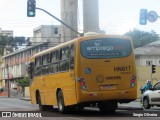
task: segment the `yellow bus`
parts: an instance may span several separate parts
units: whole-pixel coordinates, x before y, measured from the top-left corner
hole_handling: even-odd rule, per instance
[[[64,112],[72,110],[81,109],[87,106],[91,106],[96,105],[102,111],[114,112],[117,108],[119,103],[127,103],[132,101],[137,98],[137,90],[136,71],[135,60],[132,41],[130,37],[117,35],[102,35],[97,34],[93,35],[88,35],[81,37],[75,39],[48,49],[43,51],[36,54],[32,57],[29,65],[30,87],[30,95],[32,104],[39,104],[40,110],[45,110],[49,106],[58,106],[59,112]]]

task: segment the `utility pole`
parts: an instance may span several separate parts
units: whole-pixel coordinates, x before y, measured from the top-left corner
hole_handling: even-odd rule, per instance
[[[7,79],[8,83],[7,87],[8,85],[8,98],[10,98],[10,88],[9,75],[9,67],[7,62],[7,77],[8,81]]]

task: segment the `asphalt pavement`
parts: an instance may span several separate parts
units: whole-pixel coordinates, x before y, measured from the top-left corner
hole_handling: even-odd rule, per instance
[[[140,104],[140,100],[138,99],[132,102],[128,103],[123,104],[125,103],[122,104],[118,104],[118,109],[121,110],[142,110],[143,109],[141,105]],[[30,101],[30,97],[21,97],[23,98],[19,98],[22,100]]]

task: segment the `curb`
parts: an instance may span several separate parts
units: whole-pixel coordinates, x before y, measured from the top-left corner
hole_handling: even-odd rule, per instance
[[[30,98],[20,98],[20,100],[30,101]]]

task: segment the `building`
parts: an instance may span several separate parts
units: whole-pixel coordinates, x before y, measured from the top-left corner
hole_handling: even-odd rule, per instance
[[[152,43],[151,43],[142,47],[137,48],[134,50],[135,54],[136,62],[137,71],[138,87],[138,92],[140,97],[140,93],[139,89],[146,84],[146,80],[150,79],[151,81],[152,79],[152,84],[154,84],[158,81],[160,80],[160,51],[159,53],[160,49],[160,40],[157,41]],[[156,73],[153,73],[152,75],[152,67],[150,66],[155,65],[156,65]]]
[[[13,36],[13,31],[11,30],[2,30],[2,28],[0,28],[0,35],[7,36]]]
[[[11,88],[11,90],[17,90],[17,80],[18,80],[24,77],[25,76],[27,76],[27,66],[30,59],[34,54],[39,52],[47,48],[48,42],[44,42],[46,43],[41,43],[34,46],[27,47],[23,49],[21,49],[17,51],[7,54],[2,57],[2,60],[3,62],[1,66],[2,70],[2,79],[4,80],[5,86],[6,91],[8,88],[8,79],[9,81],[9,88]]]
[[[2,70],[1,66],[2,62],[2,56],[0,54],[0,89],[2,89],[4,85],[3,83],[2,76]]]
[[[61,43],[61,26],[59,25],[42,25],[38,27],[33,30],[33,38],[31,38],[31,41],[33,45],[34,45],[45,42],[50,42],[51,45],[54,46],[60,43]]]
[[[5,55],[3,56],[2,57],[1,72],[2,70],[2,80],[4,84],[5,82],[5,88],[7,91],[8,87],[8,85],[11,91],[13,90],[14,91],[18,89],[17,83],[17,79],[18,80],[28,75],[27,73],[27,69],[28,63],[31,57],[35,54],[39,52],[54,46],[59,44],[61,35],[60,32],[60,26],[46,25],[41,25],[33,30],[33,36],[31,39],[32,45],[27,47]],[[9,81],[9,85],[8,84],[8,79]]]
[[[12,37],[13,35],[13,31],[11,30],[2,30],[2,28],[0,28],[0,36]],[[2,79],[2,67],[1,66],[3,62],[2,61],[2,55],[0,55],[0,89],[4,87],[4,81]],[[7,52],[5,48],[4,50],[4,54],[8,53]],[[3,47],[5,47],[4,45]]]
[[[149,66],[153,64],[156,65],[160,66],[160,51],[159,53],[160,49],[160,40],[155,42],[154,42],[142,47],[138,47],[140,48],[135,49],[136,61],[137,66]]]

